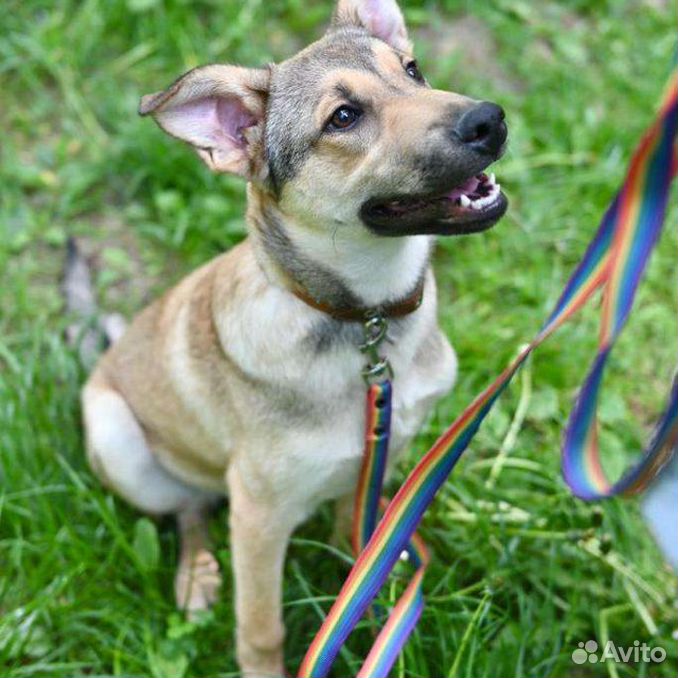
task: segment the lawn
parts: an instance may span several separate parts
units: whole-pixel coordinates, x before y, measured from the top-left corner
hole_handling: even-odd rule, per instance
[[[332,9],[328,2],[293,0],[4,0],[0,22],[0,273],[0,677],[93,675],[175,677],[234,676],[232,585],[227,575],[221,602],[197,624],[185,623],[172,607],[176,538],[171,521],[151,522],[102,489],[85,464],[77,393],[86,375],[62,335],[66,324],[58,284],[68,235],[78,236],[95,264],[101,305],[130,315],[185,273],[243,238],[244,183],[210,174],[190,151],[135,114],[139,95],[157,90],[194,65],[214,61],[257,65],[284,58],[321,33]],[[463,407],[535,333],[588,242],[661,93],[676,47],[676,5],[658,0],[429,2],[403,1],[423,71],[433,85],[500,102],[507,109],[511,147],[495,170],[512,203],[499,226],[483,235],[440,241],[435,259],[440,295],[440,320],[460,355],[460,380],[419,435],[397,481]],[[573,499],[559,476],[559,440],[570,406],[595,348],[597,324],[595,304],[539,351],[493,412],[425,518],[421,531],[435,555],[425,582],[428,605],[392,676],[479,678],[563,676],[674,677],[677,672],[675,582],[640,519],[637,501],[615,500],[592,506]],[[617,474],[642,445],[665,394],[676,358],[676,192],[667,224],[629,326],[613,358],[601,410],[601,442],[607,466]],[[328,506],[296,533],[286,564],[285,598],[287,668],[293,673],[348,570],[348,554],[326,547],[332,520]],[[581,641],[609,639],[626,648],[636,640],[668,650],[662,664],[572,664],[571,655]],[[373,621],[365,620],[341,655],[332,675],[354,676],[369,645]],[[224,506],[210,523],[222,567],[229,572],[230,558]],[[401,568],[379,597],[385,607],[395,599],[409,573]],[[502,468],[494,466],[499,448],[508,454]]]

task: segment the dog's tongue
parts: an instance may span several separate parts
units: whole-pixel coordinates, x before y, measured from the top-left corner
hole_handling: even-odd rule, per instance
[[[474,176],[469,179],[463,184],[454,189],[447,194],[447,198],[453,201],[459,198],[463,195],[468,195],[476,192],[476,190],[481,182],[480,176]]]

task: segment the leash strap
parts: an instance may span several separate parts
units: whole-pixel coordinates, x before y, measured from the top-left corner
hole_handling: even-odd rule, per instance
[[[362,483],[360,523],[356,544],[366,542],[339,594],[307,652],[299,672],[299,678],[323,678],[328,673],[337,653],[372,601],[410,541],[421,518],[495,402],[532,351],[584,305],[600,286],[604,288],[598,353],[576,401],[564,434],[562,467],[565,480],[577,497],[588,500],[638,492],[645,486],[671,454],[671,445],[678,440],[678,378],[674,382],[664,411],[642,459],[612,484],[601,467],[597,442],[597,401],[602,377],[609,354],[628,317],[638,285],[664,222],[670,184],[678,168],[675,140],[678,123],[678,67],[671,78],[656,119],[635,150],[624,183],[603,218],[598,231],[544,326],[529,346],[470,405],[442,435],[411,472],[387,508],[377,528],[375,507],[386,460],[374,461],[372,452],[383,454],[381,443],[366,441]],[[378,637],[359,674],[360,678],[385,678],[423,609],[421,582],[428,557],[424,549],[417,571]],[[377,404],[378,394],[388,391],[390,416],[390,382],[368,390],[368,422],[377,420],[382,413]],[[374,481],[381,464],[379,484]]]
[[[352,543],[354,554],[356,558],[367,544],[376,526],[389,446],[391,415],[392,383],[389,379],[369,385],[366,398],[366,417],[365,442],[362,464],[355,497],[353,522]]]
[[[381,495],[388,453],[391,415],[392,383],[387,378],[368,387],[366,402],[366,424],[363,460],[355,498],[352,544],[356,558],[366,546],[376,527],[379,509],[385,510],[388,503]],[[406,589],[393,609],[358,674],[356,678],[364,678],[368,676],[386,676],[400,651],[420,617],[424,604],[422,584],[424,573],[429,561],[429,553],[423,540],[415,531],[411,536],[408,544],[399,557],[412,563],[416,570]]]

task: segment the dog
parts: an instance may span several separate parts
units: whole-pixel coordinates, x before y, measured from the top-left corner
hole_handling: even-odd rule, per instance
[[[281,609],[282,568],[290,535],[323,501],[336,500],[340,530],[349,523],[362,453],[365,421],[362,340],[365,315],[378,310],[388,321],[388,340],[382,350],[395,371],[390,468],[397,461],[437,400],[454,386],[457,356],[437,325],[435,280],[429,261],[435,236],[473,233],[489,228],[504,214],[508,203],[497,182],[483,171],[503,153],[508,133],[500,106],[430,87],[416,64],[401,11],[394,0],[339,0],[327,34],[288,60],[261,68],[209,65],[189,71],[164,91],[142,97],[139,114],[152,117],[163,131],[191,145],[210,169],[246,178],[248,238],[193,273],[140,313],[100,359],[83,389],[82,401],[88,461],[104,484],[144,513],[176,515],[181,542],[175,590],[178,607],[194,615],[216,600],[221,577],[206,531],[206,513],[214,502],[227,495],[235,593],[237,661],[245,676],[282,676],[284,628]]]

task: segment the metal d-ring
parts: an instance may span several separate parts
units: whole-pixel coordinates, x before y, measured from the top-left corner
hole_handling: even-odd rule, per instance
[[[386,337],[388,328],[388,323],[381,313],[377,311],[373,311],[367,317],[363,325],[363,331],[364,341],[360,346],[360,350],[367,355],[368,361],[362,371],[363,377],[368,385],[380,380],[384,377],[389,378],[393,377],[393,370],[387,358],[383,357],[379,354],[379,347]]]
[[[367,384],[371,385],[371,384],[379,382],[383,377],[392,378],[393,372],[390,363],[386,358],[382,358],[377,364],[369,364],[364,367],[362,371],[362,375]]]

